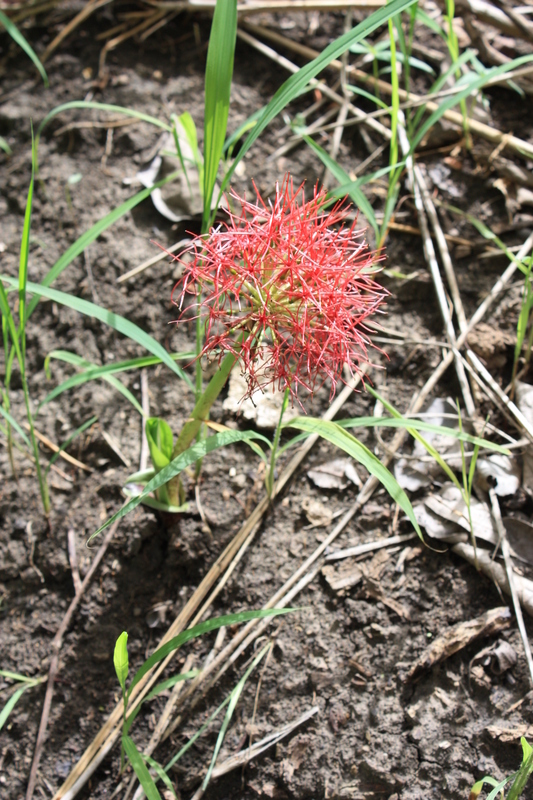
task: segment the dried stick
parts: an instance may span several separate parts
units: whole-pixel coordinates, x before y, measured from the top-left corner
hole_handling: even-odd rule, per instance
[[[123,274],[117,278],[117,283],[122,283],[139,274],[151,266],[162,260],[169,255],[186,246],[190,239],[183,239],[175,244],[154,256],[148,259],[136,267]]]
[[[118,520],[108,529],[103,542],[96,554],[78,592],[75,595],[66,613],[52,642],[52,656],[49,669],[47,686],[34,754],[27,787],[26,800],[32,800],[49,718],[53,695],[55,679],[59,670],[59,656],[64,636],[81,599],[95,572],[105,554],[118,526]]]
[[[406,542],[417,538],[418,534],[414,531],[413,533],[397,535],[374,541],[358,545],[341,550],[334,551],[326,556],[325,561],[329,562],[346,558],[359,556],[376,550],[395,545],[402,544]]]
[[[200,606],[224,571],[228,568],[245,541],[256,532],[269,505],[269,500],[266,496],[260,502],[235,536],[212,566],[180,613],[159,643],[159,647],[185,629]],[[118,703],[116,707],[55,795],[53,800],[72,800],[83,786],[113,746],[119,734],[122,717],[122,704]],[[318,434],[312,434],[291,460],[276,483],[274,489],[274,497],[281,492],[318,438]],[[132,711],[148,692],[166,666],[171,657],[170,655],[156,670],[146,675],[133,690],[130,702]],[[333,419],[359,382],[359,378],[355,377],[342,391],[324,415],[324,419]],[[202,613],[207,609],[205,604]]]
[[[469,119],[469,130],[484,139],[497,144],[501,144],[505,148],[525,158],[533,158],[533,144],[498,130],[474,119]],[[301,44],[297,43],[282,35],[263,26],[259,26],[243,20],[242,24],[249,31],[272,41],[312,60],[320,55],[318,51]],[[384,80],[377,79],[361,70],[348,66],[347,71],[352,78],[365,84],[369,84],[381,92],[390,96],[393,92],[392,86]],[[441,117],[462,128],[463,124],[463,118],[461,113],[448,109]],[[416,102],[423,99],[416,94],[408,93],[400,88],[398,92],[399,98],[404,102],[408,100]],[[430,113],[438,109],[438,105],[429,99],[425,104],[426,111]],[[343,67],[339,60],[332,60],[328,66],[338,71]],[[509,76],[503,76],[506,81]]]
[[[141,446],[139,466],[139,471],[145,471],[147,467],[149,455],[149,448],[145,426],[145,421],[150,417],[150,406],[148,380],[148,374],[146,369],[142,369],[140,374],[141,396],[141,403],[143,412],[143,416],[141,419]]]
[[[403,124],[398,127],[398,135],[401,148],[406,159],[406,166],[414,195],[415,204],[422,236],[424,252],[434,285],[440,309],[444,322],[447,336],[455,358],[455,365],[458,379],[462,392],[468,414],[471,418],[475,416],[476,410],[462,361],[456,346],[457,341],[436,256],[429,230],[420,185],[426,186],[420,171],[415,172],[413,158],[409,154],[410,148]]]
[[[76,597],[81,593],[82,586],[78,566],[76,548],[75,533],[73,528],[69,528],[67,534],[67,548],[73,583]]]
[[[514,573],[506,531],[502,520],[498,498],[492,486],[489,490],[489,496],[491,501],[492,513],[500,539],[500,543],[504,560],[507,579],[520,634],[530,674],[530,680],[533,687],[533,660],[521,608],[520,601],[517,591],[514,584]]]
[[[517,15],[525,25],[521,25],[514,21],[510,12],[505,7],[505,11],[484,0],[457,0],[457,7],[472,13],[480,20],[490,25],[511,36],[522,38],[531,41],[530,27],[521,15]]]

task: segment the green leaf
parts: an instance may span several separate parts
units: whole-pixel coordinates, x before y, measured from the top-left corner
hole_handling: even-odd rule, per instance
[[[207,230],[211,209],[211,203],[226,134],[234,59],[237,25],[237,0],[217,0],[214,13],[209,42],[205,76],[204,148],[204,185],[203,194],[204,210],[203,227]]]
[[[114,650],[114,666],[117,678],[124,694],[126,693],[125,685],[129,670],[129,665],[127,645],[128,633],[124,631],[121,633],[116,642]]]
[[[144,663],[136,673],[129,687],[127,697],[129,698],[133,689],[144,676],[148,672],[158,663],[164,659],[172,652],[176,650],[185,643],[191,640],[222,627],[229,626],[256,619],[260,619],[290,613],[298,609],[290,608],[273,608],[240,612],[211,619],[187,629],[167,642],[152,654]]]
[[[12,150],[5,138],[2,136],[0,136],[0,149],[2,149],[8,156],[12,154]]]
[[[506,448],[499,445],[488,440],[471,435],[452,428],[437,425],[413,418],[400,417],[391,419],[386,417],[361,417],[342,420],[337,420],[336,424],[344,428],[361,427],[383,427],[412,429],[430,432],[444,436],[448,436],[467,443],[506,455],[510,455],[510,451]]]
[[[146,762],[156,773],[159,779],[162,780],[166,787],[177,800],[178,800],[177,796],[171,781],[169,777],[163,768],[156,760],[151,757],[147,755],[143,754],[143,757]]]
[[[312,434],[316,434],[336,445],[362,464],[373,475],[380,481],[393,499],[407,515],[421,539],[423,538],[411,504],[406,494],[389,471],[369,449],[344,429],[334,422],[327,421],[320,419],[298,417],[289,422],[283,427],[292,427]]]
[[[272,645],[269,642],[258,654],[230,694],[230,698],[227,710],[220,730],[217,739],[209,768],[202,784],[202,789],[204,792],[208,785],[214,768],[230,722],[245,685],[250,675],[266,654],[270,650]]]
[[[39,72],[46,88],[50,87],[47,74],[43,65],[35,52],[16,26],[1,10],[0,12],[0,22],[11,37],[21,48],[32,61]]]
[[[162,361],[193,390],[192,381],[173,360],[161,344],[138,326],[123,317],[93,303],[66,293],[48,287],[42,284],[27,282],[27,291],[40,297],[44,297],[70,308],[90,317],[97,319],[113,328],[139,344]],[[16,285],[16,280],[8,276],[0,275],[0,279],[11,286]]]
[[[253,431],[246,431],[228,430],[210,437],[195,444],[183,453],[175,458],[152,479],[144,488],[141,493],[129,501],[94,533],[90,537],[89,542],[113,522],[121,518],[131,511],[145,498],[165,484],[174,477],[179,474],[187,467],[214,450],[231,444],[252,439],[259,439],[268,443],[267,438]]]
[[[348,174],[331,157],[328,153],[309,136],[302,134],[302,137],[311,149],[318,155],[322,162],[340,184],[346,187],[346,194],[348,194],[356,206],[363,212],[375,231],[376,237],[379,235],[379,227],[376,220],[373,208],[367,198],[354,182],[351,182]]]
[[[153,417],[146,420],[145,426],[145,430],[149,447],[151,459],[156,471],[159,471],[168,465],[172,459],[173,441],[173,434],[171,428],[165,420]]]
[[[143,757],[138,750],[133,741],[129,736],[122,736],[122,744],[125,752],[145,793],[148,800],[161,800],[161,796],[150,774]]]
[[[0,712],[0,730],[2,729],[10,714],[16,704],[22,695],[27,689],[31,688],[31,685],[26,684],[15,690]]]
[[[418,0],[393,0],[385,6],[377,10],[351,30],[341,36],[325,48],[319,56],[286,80],[265,108],[262,115],[246,139],[221,185],[220,197],[228,184],[237,165],[257,139],[276,116],[295,98],[304,90],[309,82],[325,68],[333,60],[339,57],[353,44],[365,38],[390,18],[413,5]]]
[[[137,716],[142,707],[142,705],[169,688],[172,688],[176,683],[195,677],[199,674],[199,670],[192,670],[188,672],[176,675],[169,679],[162,682],[154,687],[148,695],[142,699],[140,703],[135,708],[128,716],[124,723],[123,730],[124,735],[128,734],[132,724]]]
[[[68,351],[56,350],[49,353],[45,360],[45,372],[50,379],[49,368],[50,359],[54,358],[80,367],[84,370],[75,374],[54,388],[40,403],[39,408],[45,405],[65,391],[76,386],[81,385],[91,380],[102,379],[106,380],[125,396],[140,413],[144,414],[142,408],[136,399],[120,381],[113,382],[109,380],[108,376],[117,373],[129,370],[142,368],[162,363],[160,358],[152,356],[145,356],[116,363],[101,365],[95,365],[78,355]],[[190,360],[194,358],[194,352],[169,354],[173,360]]]
[[[438,121],[447,110],[458,104],[478,89],[481,89],[490,80],[518,68],[524,64],[533,61],[533,55],[528,55],[513,60],[501,66],[490,69],[482,76],[470,82],[467,88],[450,97],[445,99],[420,127],[411,141],[410,154],[412,154],[429,129]]]
[[[59,114],[72,109],[93,109],[106,111],[117,112],[144,121],[169,132],[172,132],[172,127],[168,124],[156,118],[138,111],[125,107],[112,104],[107,104],[90,101],[70,101],[54,108],[45,117],[40,124],[37,133],[37,139],[39,139],[43,130],[50,120]]]
[[[13,416],[0,404],[0,413],[19,435],[22,439],[25,444],[30,450],[32,446],[30,441],[23,430]]]
[[[176,178],[179,172],[174,172],[156,183],[151,187],[145,188],[100,219],[87,231],[75,241],[50,269],[41,282],[42,286],[49,287],[63,271],[79,255],[109,227],[119,219],[146,199],[155,190]],[[38,296],[29,303],[28,310],[28,317],[32,314],[39,301]]]
[[[53,465],[74,439],[94,424],[98,418],[97,416],[92,416],[74,431],[52,456],[45,470],[45,475],[47,475]]]

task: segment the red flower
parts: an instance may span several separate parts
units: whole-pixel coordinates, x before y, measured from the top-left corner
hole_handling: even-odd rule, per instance
[[[332,397],[345,363],[352,374],[360,372],[359,364],[367,359],[368,336],[364,321],[379,309],[388,293],[372,279],[381,256],[369,251],[362,232],[347,224],[348,208],[340,202],[328,212],[326,192],[315,187],[312,200],[305,202],[303,185],[294,191],[291,177],[287,177],[281,186],[277,186],[275,200],[267,205],[258,194],[255,205],[232,194],[242,208],[241,215],[230,214],[229,222],[212,229],[208,235],[195,237],[179,260],[185,272],[172,293],[179,292],[178,306],[186,313],[186,298],[191,295],[197,300],[198,287],[203,291],[199,313],[206,316],[204,353],[221,357],[227,351],[235,353],[248,380],[249,394],[269,386],[289,390],[294,401],[301,385],[311,393],[329,377]]]

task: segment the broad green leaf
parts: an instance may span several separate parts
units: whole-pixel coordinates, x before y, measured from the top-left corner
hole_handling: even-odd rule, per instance
[[[322,162],[335,178],[338,182],[347,188],[346,194],[348,194],[356,206],[363,212],[375,231],[376,237],[379,235],[379,229],[373,209],[369,201],[360,189],[351,182],[349,176],[337,162],[333,160],[329,154],[309,136],[302,134],[302,137],[311,149],[318,155]]]
[[[251,439],[258,439],[268,443],[267,438],[253,431],[228,430],[198,442],[173,460],[150,480],[139,495],[133,498],[109,519],[89,538],[89,543],[107,527],[115,521],[123,517],[132,510],[147,497],[180,473],[187,467],[214,450],[238,442],[245,442]]]
[[[193,388],[191,380],[173,360],[161,344],[138,326],[123,317],[84,299],[50,288],[41,284],[27,282],[27,291],[36,295],[46,298],[103,322],[142,346],[162,361],[192,389]],[[9,276],[0,275],[0,280],[12,286],[17,282]]]
[[[204,180],[203,199],[204,205],[203,228],[207,231],[212,199],[226,134],[234,59],[237,25],[237,0],[217,0],[211,28],[205,74],[204,150]]]
[[[11,37],[21,48],[32,61],[39,72],[46,88],[50,87],[47,74],[43,65],[35,52],[16,26],[1,10],[0,12],[0,22]]]
[[[338,447],[358,461],[373,475],[380,481],[393,499],[407,515],[421,539],[423,538],[411,504],[406,494],[389,471],[370,450],[353,436],[334,422],[326,421],[321,419],[300,417],[292,420],[284,426],[299,429],[308,433],[317,434]]]
[[[144,676],[148,672],[158,663],[164,659],[172,652],[176,650],[185,643],[191,640],[222,627],[229,626],[256,619],[260,619],[290,613],[298,609],[290,608],[272,608],[240,612],[207,620],[184,631],[171,639],[163,645],[150,656],[136,673],[128,690],[128,699],[133,689]]]
[[[154,759],[150,756],[143,754],[143,757],[146,762],[156,773],[159,779],[163,781],[168,791],[178,800],[177,796],[171,781],[169,777],[161,765]]]
[[[165,420],[153,417],[146,420],[145,428],[151,459],[156,471],[159,471],[168,465],[172,459],[173,441],[173,434],[171,428]]]
[[[174,172],[155,184],[151,187],[145,188],[110,212],[96,223],[73,243],[50,269],[41,282],[41,286],[50,286],[63,271],[79,255],[109,227],[144,200],[156,189],[160,188],[177,176],[180,172]],[[30,316],[38,303],[40,298],[34,297],[28,306],[28,317]]]
[[[123,631],[117,639],[114,650],[114,666],[117,678],[124,694],[126,693],[126,687],[125,685],[129,670],[129,665],[127,645],[128,633]]]
[[[122,736],[122,744],[125,752],[140,783],[145,793],[148,800],[161,800],[161,796],[150,774],[143,757],[135,745],[132,739],[128,736]]]
[[[320,55],[286,80],[265,108],[262,115],[246,139],[222,183],[220,196],[229,183],[237,165],[257,139],[276,116],[294,99],[306,88],[308,83],[325,68],[333,60],[339,57],[353,44],[367,37],[391,17],[402,12],[414,4],[418,0],[394,0],[374,12],[354,28],[341,36],[325,48]]]

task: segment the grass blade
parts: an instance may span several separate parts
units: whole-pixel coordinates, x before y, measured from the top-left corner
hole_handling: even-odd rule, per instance
[[[148,800],[162,800],[159,792],[153,780],[142,756],[135,745],[132,739],[128,736],[122,736],[122,744],[125,752],[145,793]]]
[[[182,472],[188,466],[216,449],[238,442],[244,442],[250,439],[259,439],[268,443],[267,438],[253,431],[228,430],[198,442],[171,461],[169,465],[157,473],[146,485],[140,494],[134,497],[109,519],[90,537],[89,542],[113,522],[123,517],[137,506],[141,501]]]
[[[0,730],[2,729],[10,714],[16,704],[24,692],[28,689],[33,685],[26,684],[15,690],[0,712]]]
[[[222,183],[220,196],[229,183],[232,175],[238,164],[252,145],[275,117],[296,97],[303,91],[311,79],[315,77],[333,60],[339,57],[353,44],[365,38],[390,18],[413,5],[418,0],[393,0],[385,6],[377,10],[354,28],[341,36],[325,48],[320,55],[286,80],[265,108],[262,115],[247,137]]]
[[[273,644],[269,643],[263,647],[232,691],[230,695],[229,704],[221,727],[217,739],[209,768],[202,784],[202,789],[204,792],[210,781],[212,772],[214,768],[229,725],[232,717],[245,685],[252,672],[271,648]]]
[[[150,196],[154,190],[160,188],[177,176],[179,172],[175,172],[150,187],[143,189],[97,222],[71,245],[52,267],[41,282],[41,286],[49,286],[77,256],[81,254],[87,246],[97,239],[99,235],[137,205]],[[39,297],[34,297],[29,304],[27,316],[29,317],[39,302]]]
[[[16,26],[1,10],[0,12],[0,22],[4,27],[7,32],[33,62],[40,74],[46,88],[50,87],[47,74],[43,65],[35,52]]]
[[[172,126],[163,122],[157,118],[129,108],[111,104],[107,104],[90,101],[70,101],[56,107],[46,115],[40,124],[36,134],[37,141],[39,140],[43,130],[50,120],[62,112],[73,109],[92,109],[115,112],[139,119],[141,121],[147,122],[168,132],[172,132]]]
[[[229,626],[256,619],[260,619],[290,613],[297,609],[291,608],[272,608],[240,612],[210,619],[184,631],[171,639],[152,654],[137,671],[128,690],[128,699],[133,689],[144,676],[148,672],[158,663],[185,643],[191,640],[222,627]]]
[[[28,281],[27,288],[30,293],[46,298],[103,322],[142,346],[158,358],[186,383],[189,388],[193,389],[191,380],[175,362],[161,344],[135,324],[123,317],[107,309],[101,307],[91,302],[48,287],[41,284],[35,284]],[[0,280],[14,286],[17,282],[9,276],[0,276]]]
[[[204,146],[204,168],[203,201],[204,205],[203,224],[204,231],[208,229],[211,210],[211,204],[220,161],[223,150],[227,126],[237,27],[237,0],[217,0],[214,13],[209,42],[205,76]]]
[[[75,430],[59,448],[53,455],[48,464],[45,471],[45,475],[47,475],[52,466],[62,453],[70,444],[75,438],[86,430],[96,422],[98,418],[97,416],[93,416]]]
[[[358,209],[362,211],[373,228],[377,238],[379,233],[379,229],[372,206],[367,198],[355,183],[350,181],[350,177],[327,152],[310,137],[302,133],[302,137],[308,145],[318,156],[322,162],[340,184],[344,185],[347,189],[346,194],[348,194]]]
[[[30,449],[32,447],[30,442],[23,430],[13,416],[0,404],[0,413],[6,420],[11,427],[17,432],[24,442],[26,446]]]
[[[362,464],[373,475],[380,481],[393,499],[407,515],[421,539],[423,538],[411,504],[406,494],[394,477],[389,471],[369,449],[336,423],[320,419],[299,417],[287,422],[285,427],[292,427],[313,434],[315,433],[343,450]]]

